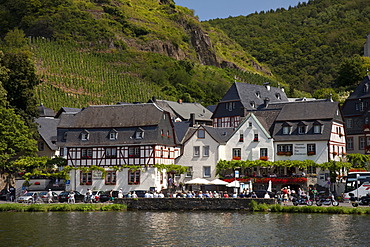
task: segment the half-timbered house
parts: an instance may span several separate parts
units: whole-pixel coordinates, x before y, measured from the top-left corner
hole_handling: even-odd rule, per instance
[[[160,164],[174,164],[174,160],[178,155],[178,151],[173,124],[168,113],[154,104],[121,104],[114,105],[90,106],[75,114],[67,114],[62,116],[58,129],[58,146],[64,149],[63,153],[69,166],[77,169],[71,170],[70,182],[67,188],[84,192],[89,188],[98,190],[115,190],[122,188],[125,193],[134,190],[160,190],[167,187],[167,171],[158,169],[153,165]],[[94,166],[104,168],[106,173],[103,177],[101,170],[82,169],[86,167],[94,168]]]

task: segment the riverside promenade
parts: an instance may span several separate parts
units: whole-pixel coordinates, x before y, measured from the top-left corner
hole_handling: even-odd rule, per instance
[[[123,204],[127,205],[127,209],[142,210],[237,210],[250,209],[249,206],[252,200],[258,203],[273,204],[277,203],[276,199],[267,199],[245,198],[134,198],[124,198],[120,199],[116,199],[113,203]]]

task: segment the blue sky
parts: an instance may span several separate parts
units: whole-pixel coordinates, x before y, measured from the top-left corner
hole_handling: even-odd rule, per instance
[[[248,15],[255,12],[266,11],[271,9],[284,8],[286,9],[290,6],[296,6],[300,2],[308,2],[304,0],[243,0],[175,0],[176,5],[183,6],[195,10],[195,15],[199,17],[200,21],[218,18],[226,18],[230,16]]]

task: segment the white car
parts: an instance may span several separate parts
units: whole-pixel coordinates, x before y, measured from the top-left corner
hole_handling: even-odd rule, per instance
[[[39,192],[27,192],[27,193],[19,197],[18,196],[17,202],[22,203],[31,203],[35,201],[37,201],[37,199],[41,199],[42,201],[41,196]]]

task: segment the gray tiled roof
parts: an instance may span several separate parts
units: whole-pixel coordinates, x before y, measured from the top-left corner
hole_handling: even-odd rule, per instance
[[[221,144],[225,144],[234,132],[236,130],[233,128],[216,128],[207,126],[203,126],[208,133],[219,143]]]
[[[224,97],[222,98],[221,102],[225,101],[229,101],[240,100],[245,108],[249,110],[255,110],[255,108],[251,107],[251,102],[253,101],[257,108],[262,105],[264,105],[264,101],[267,97],[269,99],[269,103],[282,102],[287,102],[288,100],[287,96],[286,96],[285,92],[278,88],[269,86],[257,85],[239,82],[235,82],[231,87]]]
[[[163,117],[163,111],[152,104],[130,104],[128,105],[112,105],[90,106],[77,113],[71,117],[67,115],[62,118],[59,127],[66,128],[105,128],[130,127],[157,125]]]
[[[171,117],[178,117],[183,121],[189,120],[190,118],[190,114],[193,113],[195,114],[195,119],[197,122],[202,121],[206,121],[210,122],[212,114],[209,110],[199,103],[189,103],[183,102],[181,103],[172,101],[162,100],[155,100],[154,103],[155,103],[160,107],[165,110],[171,113]]]
[[[55,143],[57,134],[57,127],[60,120],[61,119],[49,118],[42,117],[40,118],[35,119],[35,121],[38,125],[38,131],[43,140],[44,140],[51,150],[57,150],[57,147]]]
[[[62,109],[61,107],[57,113],[56,112],[55,118],[59,118],[62,114],[75,114],[81,111],[83,109],[78,108],[62,107]]]
[[[363,80],[357,87],[354,91],[355,92],[351,93],[349,97],[348,98],[349,100],[353,99],[366,98],[370,98],[370,75],[367,75]],[[364,87],[368,86],[368,90],[366,91],[364,91]]]
[[[39,117],[54,117],[55,113],[52,109],[45,107],[42,103],[39,107],[38,105]]]

